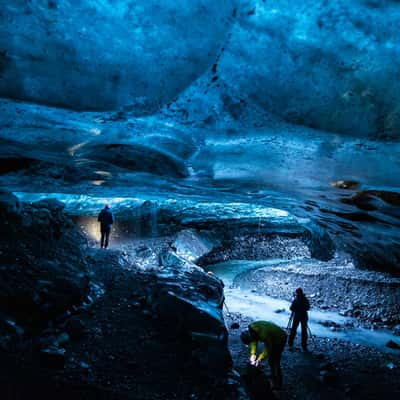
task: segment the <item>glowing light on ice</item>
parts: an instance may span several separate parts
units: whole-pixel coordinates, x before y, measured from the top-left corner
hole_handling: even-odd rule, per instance
[[[69,147],[68,150],[69,155],[74,156],[75,152],[88,143],[88,141],[84,142],[83,142],[73,146]]]
[[[106,182],[103,180],[93,180],[91,183],[96,186],[100,186],[104,184]]]
[[[95,135],[96,135],[96,136],[101,134],[103,132],[98,128],[93,128],[89,130],[91,131],[90,132]]]
[[[103,171],[99,170],[94,172],[96,173],[95,174],[106,177],[110,177],[113,175],[109,172],[107,171]]]
[[[271,208],[256,208],[252,211],[254,211],[256,216],[263,217],[288,217],[289,215],[289,213],[287,211],[279,209]]]
[[[79,225],[82,230],[92,239],[97,241],[100,240],[100,235],[101,237],[100,231],[99,224],[95,218],[91,218],[93,219],[86,220],[83,222],[80,221]]]

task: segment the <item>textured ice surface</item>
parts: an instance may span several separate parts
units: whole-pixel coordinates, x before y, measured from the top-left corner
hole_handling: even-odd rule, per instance
[[[400,204],[399,123],[400,85],[397,78],[400,69],[399,30],[400,3],[396,1],[347,0],[275,0],[83,1],[0,1],[0,96],[65,107],[59,108],[1,100],[0,105],[0,185],[14,192],[59,193],[68,201],[70,194],[102,199],[122,199],[128,210],[138,199],[156,204],[173,200],[183,206],[195,204],[184,217],[189,221],[230,218],[236,214],[243,220],[257,218],[257,210],[275,209],[315,221],[332,236],[337,244],[355,255],[362,265],[394,269],[400,265]],[[69,109],[120,109],[116,112],[74,112]],[[232,204],[250,205],[237,209]],[[162,105],[161,111],[148,116]]]
[[[280,116],[288,121],[322,130],[361,136],[385,137],[398,137],[400,125],[400,92],[398,76],[400,65],[400,32],[398,28],[400,5],[398,1],[340,0],[244,0],[239,2],[235,22],[229,34],[229,39],[211,74],[185,93],[177,111],[178,115],[194,120],[198,118],[210,125],[219,124],[218,114],[222,113],[235,121],[258,126],[265,123],[264,111]],[[189,98],[191,103],[184,103]]]
[[[399,187],[400,166],[399,161],[400,145],[397,141],[369,140],[328,133],[274,121],[267,127],[255,129],[207,129],[172,121],[160,115],[143,118],[121,117],[115,120],[111,114],[83,113],[4,101],[0,105],[2,116],[0,123],[0,185],[14,191],[40,193],[44,192],[59,193],[68,201],[68,194],[84,195],[100,199],[89,207],[85,197],[76,202],[78,211],[94,213],[106,200],[113,202],[119,199],[127,210],[146,200],[153,202],[156,208],[165,201],[179,203],[178,209],[185,209],[183,216],[188,223],[213,221],[236,218],[251,221],[266,215],[273,219],[288,212],[296,216],[314,220],[330,234],[336,243],[362,260],[361,264],[384,269],[398,268],[400,256]],[[347,188],[340,187],[339,181],[349,181],[352,185]]]
[[[398,28],[400,5],[398,1],[353,0],[185,0],[97,1],[89,0],[69,1],[37,0],[26,2],[0,0],[0,95],[76,109],[114,109],[126,106],[132,113],[145,114],[156,110],[191,85],[186,97],[175,110],[183,118],[191,117],[213,123],[223,113],[236,120],[243,120],[249,110],[257,120],[252,123],[263,124],[264,119],[253,110],[270,112],[292,122],[323,130],[362,136],[397,137],[400,126],[400,90],[398,76],[400,65],[400,32]]]
[[[229,0],[177,0],[169,1],[147,0],[138,1],[122,0],[69,0],[55,1],[51,0],[15,1],[0,0],[0,95],[75,109],[113,109],[129,105],[138,113],[146,113],[157,108],[163,102],[172,98],[198,77],[211,63],[224,39],[230,23],[233,6]]]

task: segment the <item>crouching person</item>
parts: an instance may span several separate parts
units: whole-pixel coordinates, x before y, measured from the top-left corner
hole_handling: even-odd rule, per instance
[[[250,345],[250,365],[258,366],[262,361],[268,357],[268,362],[270,366],[272,377],[272,389],[280,389],[282,385],[282,378],[280,362],[281,362],[281,356],[285,346],[287,338],[286,332],[274,323],[265,321],[257,321],[250,324],[247,330],[241,333],[241,340],[246,345]],[[257,342],[262,342],[264,346],[263,351],[257,356]]]

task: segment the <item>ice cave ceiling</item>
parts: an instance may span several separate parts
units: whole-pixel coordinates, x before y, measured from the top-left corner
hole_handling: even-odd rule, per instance
[[[51,0],[11,1],[0,0],[0,186],[17,193],[58,193],[64,199],[77,199],[82,213],[90,209],[90,196],[103,199],[132,197],[161,204],[167,199],[194,204],[230,204],[272,206],[315,221],[333,237],[337,246],[356,254],[362,266],[397,269],[400,264],[400,79],[400,32],[399,28],[400,2],[387,0],[173,0],[110,1],[102,0],[56,1]]]

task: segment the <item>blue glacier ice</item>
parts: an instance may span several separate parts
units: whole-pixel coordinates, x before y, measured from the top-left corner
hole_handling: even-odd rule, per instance
[[[221,220],[232,211],[232,204],[241,205],[234,211],[242,222],[256,226],[260,218],[257,210],[275,209],[297,220],[311,221],[313,233],[326,232],[338,248],[352,253],[359,265],[382,269],[398,270],[400,263],[400,165],[399,161],[400,103],[400,47],[398,24],[400,5],[397,1],[354,0],[280,1],[267,0],[91,1],[2,1],[0,5],[0,186],[25,198],[34,198],[46,193],[56,196],[92,218],[101,201],[118,201],[121,208],[151,213],[154,234],[159,216],[171,211],[192,210],[185,225]]]
[[[203,73],[218,52],[230,25],[233,6],[230,0],[190,0],[160,1],[154,0],[134,1],[54,0],[12,1],[1,0],[0,5],[0,95],[75,109],[106,110],[129,106],[141,113],[156,109],[164,102],[171,99]]]

